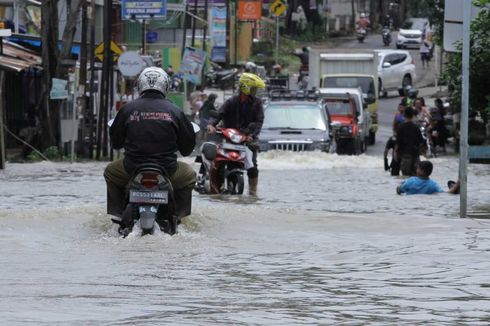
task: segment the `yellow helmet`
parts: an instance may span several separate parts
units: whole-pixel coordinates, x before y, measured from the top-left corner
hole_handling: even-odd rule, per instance
[[[257,88],[262,89],[266,87],[265,83],[260,77],[255,74],[251,73],[242,73],[242,74],[239,80],[239,90],[246,95],[250,95],[251,91],[251,88]]]

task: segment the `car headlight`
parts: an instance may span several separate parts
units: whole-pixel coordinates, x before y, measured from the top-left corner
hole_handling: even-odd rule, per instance
[[[352,126],[343,126],[340,128],[340,132],[346,134],[352,134]]]

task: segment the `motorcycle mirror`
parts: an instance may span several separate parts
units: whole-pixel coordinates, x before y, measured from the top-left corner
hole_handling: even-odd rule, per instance
[[[200,130],[200,129],[199,125],[194,122],[191,122],[191,123],[193,127],[194,132],[197,134]]]

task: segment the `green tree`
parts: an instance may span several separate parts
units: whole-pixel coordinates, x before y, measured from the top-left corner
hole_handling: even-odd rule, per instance
[[[489,88],[490,82],[490,8],[488,7],[490,0],[479,0],[473,2],[476,6],[481,8],[480,12],[471,24],[470,47],[470,98],[469,102],[471,111],[478,111],[487,123],[489,119],[488,110],[490,106]],[[461,74],[462,68],[462,53],[451,53],[449,56],[449,62],[444,76],[450,89],[454,107],[461,107],[461,94],[462,78]],[[456,46],[461,50],[463,45],[461,43]]]

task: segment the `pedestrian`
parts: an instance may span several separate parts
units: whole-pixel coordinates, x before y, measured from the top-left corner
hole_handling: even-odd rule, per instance
[[[198,139],[198,147],[204,140],[204,138],[206,134],[206,129],[210,119],[213,111],[217,113],[216,107],[215,106],[215,102],[217,98],[217,94],[213,93],[210,93],[206,100],[204,102],[199,112],[199,119],[200,131]]]
[[[400,162],[400,168],[404,176],[414,176],[416,168],[420,155],[420,149],[424,142],[420,129],[413,121],[414,115],[414,111],[412,107],[405,107],[404,114],[405,121],[398,127],[397,134],[397,138],[395,148],[395,157],[398,162]]]
[[[433,164],[429,161],[422,161],[418,163],[416,170],[416,175],[404,181],[396,190],[399,195],[404,194],[408,195],[421,194],[429,194],[440,193],[445,192],[438,183],[430,179],[430,176],[433,170]],[[449,190],[446,192],[453,194],[459,194],[460,184],[459,182],[449,181],[448,184]]]
[[[385,146],[383,157],[384,157],[384,167],[385,171],[390,171],[391,175],[394,176],[399,176],[400,170],[399,162],[395,159],[394,151],[395,151],[396,140],[396,136],[391,136],[388,140]],[[388,163],[388,155],[390,150],[392,151],[391,156],[392,154],[392,158],[390,163]]]
[[[429,64],[431,47],[428,41],[424,40],[423,41],[420,47],[420,52],[422,64],[422,66],[424,69],[429,67]]]
[[[401,125],[405,120],[404,114],[405,106],[405,105],[402,100],[402,102],[400,102],[398,106],[398,110],[395,115],[393,121],[393,127],[392,127],[394,135],[396,136],[399,125]]]

